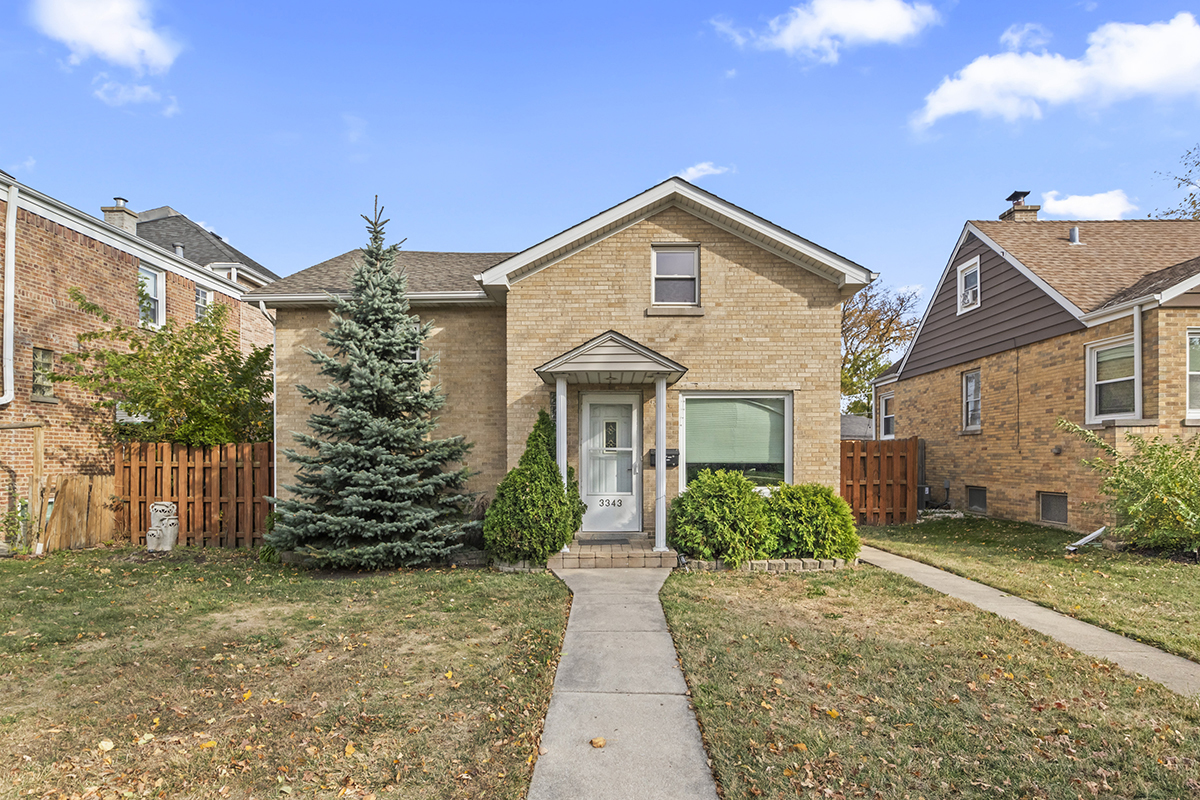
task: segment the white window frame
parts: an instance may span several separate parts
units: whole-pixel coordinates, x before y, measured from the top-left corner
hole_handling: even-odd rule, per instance
[[[793,397],[792,392],[740,391],[727,392],[709,391],[680,392],[678,412],[678,434],[679,456],[678,478],[680,494],[686,491],[687,476],[686,433],[686,400],[694,398],[717,399],[784,399],[785,430],[784,435],[784,482],[789,484],[793,483],[793,438],[794,434]]]
[[[1095,413],[1096,403],[1096,354],[1101,351],[1135,343],[1132,334],[1088,343],[1086,347],[1086,400],[1085,419],[1087,424],[1096,424],[1106,420],[1139,419],[1141,411],[1142,381],[1137,365],[1136,353],[1133,379],[1134,383],[1134,410],[1128,413],[1099,415]]]
[[[895,438],[895,406],[894,392],[880,395],[879,402],[879,408],[880,424],[879,431],[880,439],[885,439],[889,440]],[[890,433],[886,431],[886,423],[889,418],[892,422],[892,429]],[[889,401],[892,405],[891,414],[887,414]]]
[[[982,393],[981,368],[963,372],[961,378],[962,398],[961,411],[962,431],[981,431],[982,419]],[[976,400],[979,413],[979,421],[975,425],[970,424],[968,407],[967,380],[970,375],[976,375],[976,386],[979,392],[979,396]]]
[[[141,264],[138,269],[139,283],[143,271],[157,275],[156,283],[158,290],[157,296],[151,295],[156,301],[156,319],[151,322],[147,322],[141,318],[140,303],[138,310],[138,319],[140,324],[147,325],[151,327],[161,327],[166,322],[165,271],[158,269],[146,264]]]
[[[696,307],[700,305],[700,249],[698,245],[683,245],[679,246],[655,245],[652,249],[651,292],[651,302],[653,306],[672,307]],[[692,280],[694,289],[693,300],[684,302],[666,302],[658,301],[656,297],[656,288],[659,280]],[[679,253],[682,252],[692,254],[693,264],[693,274],[690,278],[686,276],[672,275],[658,276],[658,257],[660,253]]]
[[[196,317],[196,321],[202,320],[207,313],[209,307],[212,303],[212,292],[199,286],[195,286],[195,293],[198,302],[195,305]],[[203,303],[199,302],[202,297]],[[203,312],[200,311],[203,307]]]
[[[1200,336],[1200,328],[1189,328],[1185,337],[1185,369],[1186,417],[1189,419],[1200,419],[1200,408],[1192,409],[1190,388],[1192,375],[1200,375],[1200,370],[1193,372],[1190,368],[1190,339],[1194,336]]]
[[[981,306],[982,296],[980,260],[978,256],[957,267],[957,286],[956,297],[957,315],[961,315],[977,309]],[[972,271],[976,271],[976,281],[974,302],[968,305],[963,302],[965,276]]]

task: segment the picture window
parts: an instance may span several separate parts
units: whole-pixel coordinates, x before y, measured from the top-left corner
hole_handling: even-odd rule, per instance
[[[757,485],[768,486],[791,481],[791,398],[787,395],[769,395],[681,396],[682,488],[703,470],[727,470],[740,472]]]

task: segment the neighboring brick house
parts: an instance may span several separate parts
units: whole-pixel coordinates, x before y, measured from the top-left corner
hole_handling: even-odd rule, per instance
[[[407,270],[413,311],[435,326],[425,347],[440,358],[434,377],[448,394],[439,429],[475,442],[468,466],[477,472],[470,487],[490,495],[507,470],[517,464],[540,408],[557,417],[560,470],[575,465],[587,507],[585,532],[657,533],[656,546],[664,546],[666,504],[698,469],[708,466],[740,469],[756,480],[839,484],[840,323],[842,302],[877,276],[869,270],[675,177],[518,254],[399,252],[398,266]],[[348,293],[356,250],[292,275],[246,297],[277,309],[276,441],[288,442],[292,432],[305,431],[311,410],[294,386],[320,384],[307,348],[320,348],[329,316],[329,296]],[[276,475],[280,488],[293,481],[295,466],[281,458]],[[667,468],[651,466],[651,450],[669,453]]]
[[[1126,434],[1190,436],[1200,416],[1200,220],[1038,221],[1038,206],[1024,206],[1021,192],[998,221],[967,221],[906,356],[876,381],[876,414],[881,438],[918,436],[925,440],[925,474],[935,500],[942,501],[948,481],[951,505],[991,516],[1061,525],[1076,531],[1091,531],[1105,523],[1097,474],[1079,462],[1099,453],[1055,426],[1060,417],[1090,428],[1119,448],[1127,448]]]
[[[198,298],[231,306],[231,322],[244,344],[271,344],[271,326],[260,309],[240,302],[246,290],[276,277],[258,265],[231,278],[136,234],[137,215],[120,202],[104,209],[105,222],[24,185],[0,171],[0,242],[8,300],[4,330],[5,395],[0,402],[0,511],[13,508],[17,500],[29,497],[29,478],[34,466],[33,426],[41,423],[44,442],[43,474],[112,473],[112,450],[94,431],[101,412],[92,407],[96,397],[67,384],[51,383],[44,376],[59,365],[62,354],[78,350],[76,335],[103,327],[97,319],[81,312],[67,294],[74,286],[127,325],[139,321],[137,284],[142,277],[155,300],[155,322],[196,320]]]

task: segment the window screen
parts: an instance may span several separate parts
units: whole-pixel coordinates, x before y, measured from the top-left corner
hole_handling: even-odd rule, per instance
[[[1042,521],[1060,524],[1066,524],[1068,511],[1067,495],[1063,493],[1044,493],[1039,493]]]
[[[756,484],[769,485],[786,480],[785,449],[786,423],[784,398],[689,398],[685,400],[685,436],[686,478],[689,482],[703,469],[740,471]]]
[[[980,487],[967,487],[967,504],[968,510],[980,513],[987,514],[987,492],[986,488]]]

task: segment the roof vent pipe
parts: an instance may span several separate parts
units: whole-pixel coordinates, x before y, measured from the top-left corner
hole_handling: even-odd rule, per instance
[[[184,253],[184,245],[181,243],[174,243],[173,245],[174,251],[176,256],[183,257]]]
[[[1072,226],[1069,230],[1069,241],[1071,245],[1076,245],[1081,244],[1079,234],[1079,230],[1078,226]]]

